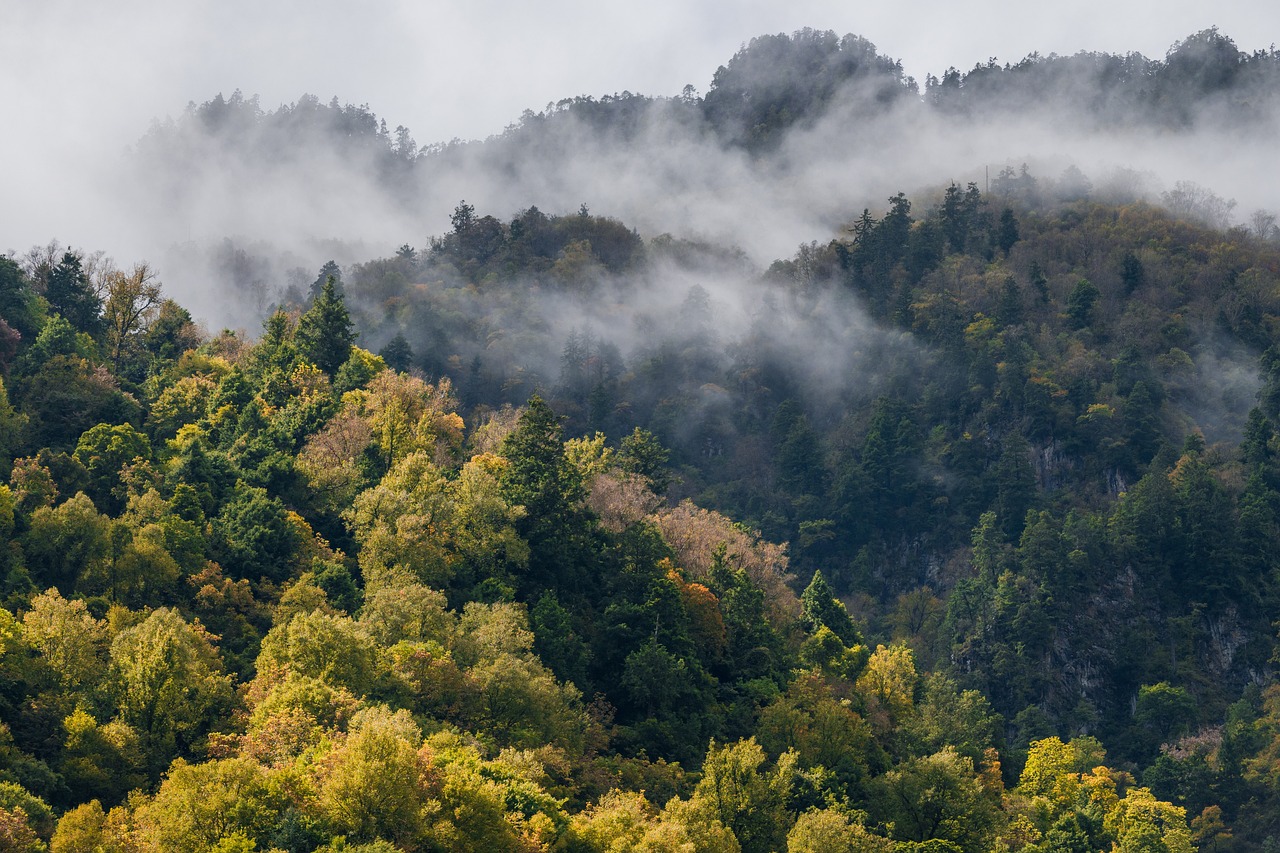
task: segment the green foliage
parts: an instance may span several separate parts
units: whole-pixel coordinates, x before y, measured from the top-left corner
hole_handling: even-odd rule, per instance
[[[32,599],[30,608],[22,617],[24,640],[37,650],[65,686],[77,688],[94,684],[101,678],[106,649],[106,633],[104,624],[90,615],[84,602],[78,599],[66,600],[54,588]]]
[[[87,574],[105,574],[111,558],[111,521],[99,513],[90,499],[83,492],[78,494],[55,508],[40,507],[33,513],[26,533],[24,550],[32,576],[37,583],[48,586],[55,586],[69,594]]]
[[[351,348],[357,337],[351,326],[351,318],[331,274],[320,290],[320,294],[298,321],[298,329],[292,334],[300,355],[332,377],[351,355]]]
[[[36,295],[31,282],[17,262],[9,257],[2,257],[0,261],[0,316],[6,324],[25,338],[34,338],[39,330],[40,312]],[[6,367],[9,362],[5,360]]]
[[[784,812],[790,773],[781,764],[771,771],[764,769],[765,755],[753,739],[718,748],[713,740],[703,765],[702,777],[689,800],[687,808],[690,820],[719,824],[730,831],[744,852],[775,850],[783,844],[789,821]]]
[[[414,357],[413,350],[402,332],[398,332],[378,353],[390,369],[402,372],[409,370],[413,363]]]
[[[787,850],[791,853],[890,853],[896,848],[891,841],[872,834],[845,814],[835,809],[810,810],[799,816],[787,837]]]
[[[840,87],[855,82],[867,87],[882,105],[912,92],[913,85],[904,79],[900,65],[878,54],[874,44],[853,34],[840,39],[835,32],[805,29],[792,34],[765,35],[753,39],[713,76],[712,87],[701,104],[709,124],[727,140],[754,150],[767,149],[777,144],[786,128],[815,120]]]
[[[373,692],[378,677],[374,644],[358,623],[349,618],[315,611],[296,615],[286,623],[276,625],[263,639],[257,665],[259,673],[285,672],[316,679],[336,688],[344,688],[358,696]]]
[[[653,434],[637,426],[631,434],[623,437],[618,455],[622,469],[639,475],[646,479],[654,492],[660,495],[665,494],[671,482],[671,476],[665,467],[670,457],[669,451],[662,447]]]
[[[815,632],[824,627],[831,631],[844,645],[852,647],[861,643],[862,638],[843,604],[837,600],[819,570],[815,574],[801,596],[802,618],[811,632]]]
[[[229,844],[235,838],[267,840],[271,837],[285,803],[284,793],[255,762],[242,759],[229,759],[193,765],[179,758],[169,769],[154,798],[140,810],[139,819],[149,840],[162,849],[192,853],[196,851],[247,849]],[[250,842],[248,849],[258,849]]]
[[[160,608],[138,624],[117,634],[110,647],[110,675],[120,719],[139,732],[153,779],[175,755],[191,755],[231,704],[231,681],[223,674],[221,659],[207,635],[196,625],[187,623],[172,609]]]
[[[215,550],[224,566],[236,577],[241,577],[254,581],[263,578],[279,583],[293,576],[295,569],[290,558],[301,543],[297,527],[288,519],[282,502],[268,494],[264,489],[238,484],[232,497],[212,523]]]
[[[524,508],[523,517],[516,523],[516,530],[530,545],[529,582],[538,585],[554,583],[569,586],[592,583],[583,564],[584,533],[589,524],[579,506],[585,494],[580,475],[565,457],[559,418],[539,396],[535,395],[512,433],[504,440],[500,452],[509,462],[500,475],[502,497],[510,505]]]
[[[101,314],[103,305],[84,269],[82,259],[78,254],[68,251],[63,256],[60,262],[49,272],[45,285],[44,295],[52,311],[64,317],[76,330],[96,337],[105,329]]]
[[[85,467],[89,475],[92,489],[91,496],[97,505],[114,514],[123,509],[125,501],[124,485],[121,481],[122,468],[150,461],[151,448],[146,436],[129,424],[116,425],[100,424],[85,432],[78,441],[73,457]]]
[[[423,836],[427,817],[426,776],[418,750],[421,740],[420,731],[406,712],[392,713],[384,707],[374,707],[360,713],[352,721],[346,741],[332,753],[330,766],[321,783],[319,794],[321,808],[334,828],[356,842],[367,842],[382,838],[404,844],[414,842]]]
[[[1195,700],[1182,687],[1174,687],[1165,681],[1154,685],[1143,685],[1138,692],[1134,717],[1135,724],[1146,730],[1156,744],[1166,743],[1187,730],[1195,718],[1197,707]]]
[[[84,356],[59,353],[39,361],[33,372],[22,380],[18,396],[29,421],[28,441],[34,447],[47,447],[57,450],[72,450],[81,435],[96,424],[124,424],[139,421],[140,406],[134,398],[122,392],[113,377],[104,371],[97,370]],[[38,339],[37,344],[28,355],[41,345]]]
[[[1090,325],[1092,321],[1094,308],[1101,294],[1096,285],[1086,279],[1081,278],[1074,286],[1067,297],[1067,314],[1073,328],[1082,329]]]
[[[985,793],[969,759],[947,747],[938,753],[909,761],[886,774],[881,781],[878,796],[882,813],[893,820],[895,837],[919,843],[935,840],[950,842],[962,850],[980,850],[992,835],[997,822],[997,804]]]

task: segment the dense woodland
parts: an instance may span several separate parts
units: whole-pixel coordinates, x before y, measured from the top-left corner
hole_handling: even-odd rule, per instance
[[[848,214],[845,227],[760,270],[738,249],[636,230],[591,210],[488,212],[460,202],[448,232],[363,264],[326,263],[256,295],[269,305],[259,329],[210,333],[164,291],[156,270],[53,243],[0,260],[0,828],[0,850],[105,851],[1163,851],[1280,849],[1280,548],[1280,234],[1265,211],[1229,228],[1230,202],[1183,182],[1157,203],[1103,197],[1077,168],[1055,176],[1008,168],[985,186],[948,184]],[[1134,121],[1171,121],[1168,105],[1243,103],[1275,75],[1275,54],[1245,55],[1212,30],[1176,45],[1165,61],[1081,55],[930,78],[923,93],[865,40],[810,32],[755,40],[719,71],[706,97],[569,101],[482,145],[538,144],[539,127],[577,110],[625,139],[628,110],[674,109],[759,153],[862,75],[860,109],[913,97],[927,108],[994,110],[1011,88],[1035,92],[1084,63],[1107,80],[1106,101]],[[269,157],[279,133],[337,135],[405,173],[451,148],[420,152],[403,128],[389,135],[366,110],[309,101],[266,115],[251,101],[217,99],[187,114]],[[229,289],[254,287],[253,258],[227,246]]]

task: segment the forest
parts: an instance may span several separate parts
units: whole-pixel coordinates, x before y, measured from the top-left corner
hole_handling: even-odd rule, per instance
[[[262,308],[257,327],[211,331],[165,289],[161,269],[54,242],[0,258],[0,851],[63,853],[429,851],[1000,851],[1280,850],[1280,228],[1265,210],[1236,225],[1231,201],[1186,180],[1154,199],[1102,187],[1076,166],[1052,175],[1013,165],[978,183],[908,187],[764,266],[740,247],[638,228],[592,209],[489,211],[459,201],[446,232],[359,263],[327,260],[276,279],[255,251],[230,241],[215,250],[228,298]],[[271,114],[241,96],[204,103],[140,143],[172,151],[212,126],[246,157],[278,158],[285,139],[341,144],[395,186],[438,159],[554,144],[556,123],[571,112],[624,145],[634,115],[666,109],[756,158],[856,88],[856,108],[918,107],[980,116],[1091,68],[1106,99],[1081,106],[1178,131],[1199,107],[1238,114],[1276,79],[1277,54],[1244,54],[1213,30],[1178,43],[1163,61],[1081,54],[951,73],[920,88],[863,38],[806,31],[755,40],[718,71],[705,97],[571,99],[487,141],[419,150],[404,127],[391,134],[365,109],[308,99]]]

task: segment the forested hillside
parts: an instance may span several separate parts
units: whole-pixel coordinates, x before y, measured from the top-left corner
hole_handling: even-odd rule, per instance
[[[1231,228],[1232,203],[1189,181],[1148,200],[1072,169],[1047,175],[1022,165],[977,183],[908,187],[764,266],[744,247],[641,229],[593,209],[453,210],[449,230],[385,257],[276,275],[265,257],[229,242],[214,250],[226,290],[261,326],[211,333],[169,295],[183,286],[163,271],[52,243],[0,263],[0,850],[75,851],[1016,851],[1274,850],[1280,847],[1280,576],[1280,231],[1265,210]],[[927,80],[923,92],[865,39],[810,32],[755,40],[718,72],[706,97],[577,99],[533,115],[491,141],[420,151],[403,127],[390,135],[367,110],[307,100],[270,114],[243,98],[213,100],[143,140],[166,155],[225,136],[228,169],[290,159],[289,138],[342,148],[411,204],[413,177],[454,156],[508,162],[511,150],[553,148],[569,114],[623,146],[650,110],[762,161],[831,110],[931,109],[972,116],[1055,87],[1082,63],[1099,71],[1114,115],[1178,130],[1190,114],[1265,98],[1276,55],[1245,55],[1212,30],[1176,45],[1167,58],[1050,57]]]

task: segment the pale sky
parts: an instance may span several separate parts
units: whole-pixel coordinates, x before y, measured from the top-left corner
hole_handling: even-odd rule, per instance
[[[1247,51],[1270,47],[1280,34],[1280,4],[1272,0],[1162,0],[1081,0],[1058,4],[939,0],[897,3],[829,0],[713,2],[666,0],[626,3],[580,0],[432,2],[401,0],[359,3],[330,0],[217,0],[85,2],[81,0],[0,0],[0,98],[7,128],[0,136],[0,249],[22,248],[87,226],[76,218],[77,193],[143,134],[152,119],[179,115],[187,103],[240,89],[270,110],[305,93],[368,106],[391,126],[407,125],[419,144],[499,133],[526,108],[539,110],[551,101],[580,94],[597,96],[624,90],[651,95],[676,95],[687,82],[705,93],[715,69],[753,36],[809,27],[865,36],[919,80],[953,65],[966,69],[987,58],[1015,62],[1030,52],[1133,51],[1161,58],[1173,41],[1213,25]]]

